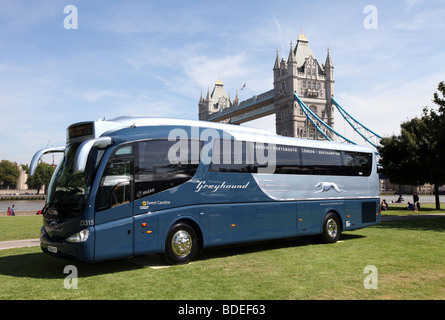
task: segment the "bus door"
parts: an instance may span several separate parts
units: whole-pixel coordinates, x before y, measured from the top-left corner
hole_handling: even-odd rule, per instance
[[[113,258],[128,257],[133,255],[133,219],[134,159],[131,145],[118,149],[108,162],[101,180],[99,188],[96,196],[95,209],[95,260],[100,260]]]

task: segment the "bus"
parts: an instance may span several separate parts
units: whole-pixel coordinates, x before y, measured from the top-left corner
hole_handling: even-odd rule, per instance
[[[30,164],[30,175],[34,174],[36,166],[43,154],[58,152],[64,154],[51,179],[43,212],[43,224],[40,234],[40,246],[45,253],[91,263],[100,261],[145,255],[160,254],[168,264],[188,263],[204,249],[243,243],[317,235],[326,243],[336,243],[342,232],[371,226],[380,222],[379,201],[379,183],[375,151],[370,147],[280,136],[266,130],[226,124],[178,119],[119,117],[115,119],[75,123],[67,128],[66,145],[42,149],[35,154]]]

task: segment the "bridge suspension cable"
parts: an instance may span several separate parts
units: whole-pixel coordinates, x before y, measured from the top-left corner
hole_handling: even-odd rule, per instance
[[[308,108],[295,92],[294,97],[301,107],[304,113],[308,119],[312,124],[322,135],[326,139],[330,141],[336,139],[341,142],[345,142],[353,144],[357,144],[336,131],[321,119],[309,108]],[[340,105],[335,99],[334,97],[331,97],[333,103],[336,107],[339,112],[352,128],[356,132],[368,143],[377,149],[380,142],[381,136],[368,128],[361,123],[353,117],[344,109]],[[325,130],[322,130],[324,126]]]
[[[336,131],[321,119],[311,110],[304,103],[294,91],[294,99],[298,102],[304,113],[308,119],[312,124],[322,135],[326,140],[332,141],[336,138],[341,142],[345,142],[353,144],[357,144],[356,143],[345,137]],[[327,130],[323,132],[323,126]]]
[[[341,107],[339,103],[332,96],[332,101],[335,106],[340,113],[353,129],[356,132],[367,142],[376,148],[380,142],[381,136],[369,129],[354,118],[345,110]]]

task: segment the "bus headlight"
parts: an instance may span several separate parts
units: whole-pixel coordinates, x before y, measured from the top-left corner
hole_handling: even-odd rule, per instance
[[[88,239],[89,235],[89,231],[88,229],[84,229],[79,232],[71,236],[66,239],[67,242],[71,242],[75,243],[84,242]]]

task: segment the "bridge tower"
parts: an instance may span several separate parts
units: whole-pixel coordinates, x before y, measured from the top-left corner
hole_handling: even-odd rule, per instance
[[[208,121],[211,114],[220,111],[224,109],[237,107],[239,100],[238,93],[237,91],[235,100],[231,101],[230,96],[226,91],[223,83],[219,77],[215,85],[213,90],[211,94],[209,87],[205,98],[202,93],[198,104],[199,108],[199,120]],[[229,119],[227,119],[219,122],[229,122]]]
[[[280,62],[278,49],[273,69],[274,79],[274,104],[276,119],[276,134],[309,139],[324,139],[310,122],[305,115],[298,103],[294,98],[294,92],[296,92],[303,102],[320,118],[334,129],[334,108],[330,97],[334,95],[334,69],[328,47],[325,64],[320,65],[309,45],[307,38],[302,31],[294,49],[291,41],[289,53],[287,61],[282,58]]]
[[[323,135],[315,128],[313,123],[309,121],[301,107],[294,97],[295,91],[303,103],[322,120],[334,130],[334,106],[331,98],[334,94],[334,69],[328,47],[325,63],[320,65],[309,45],[308,39],[303,32],[299,36],[295,48],[291,42],[287,61],[283,57],[281,61],[277,50],[273,72],[274,78],[273,89],[240,102],[237,91],[235,100],[231,101],[230,96],[224,88],[223,82],[219,78],[211,92],[209,87],[206,96],[202,93],[198,104],[200,120],[238,124],[246,122],[275,113],[276,119],[276,134],[309,139],[325,139]]]

